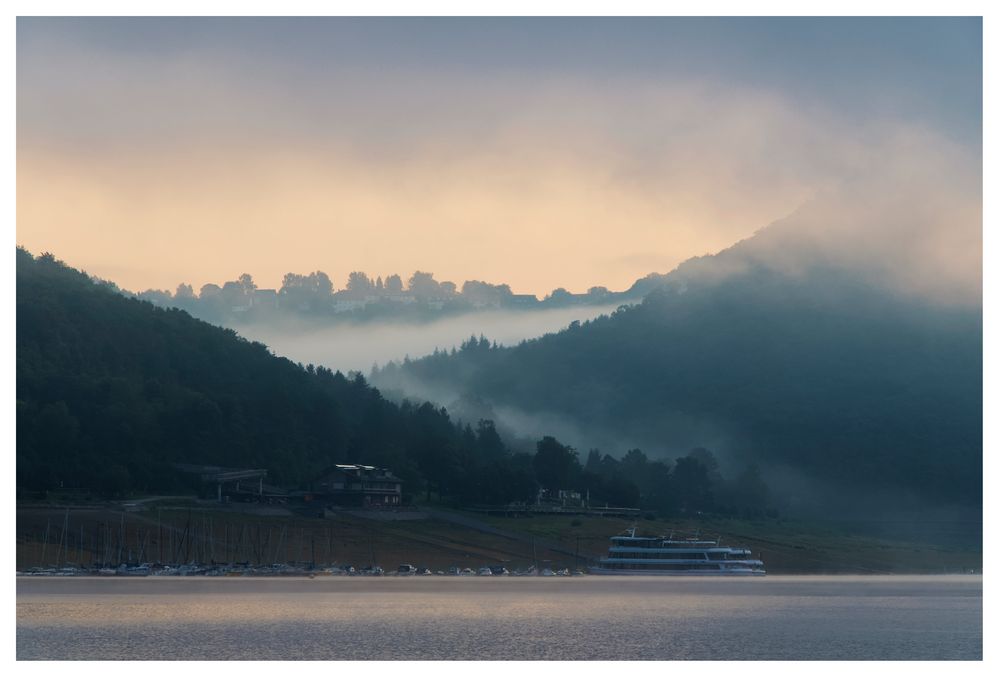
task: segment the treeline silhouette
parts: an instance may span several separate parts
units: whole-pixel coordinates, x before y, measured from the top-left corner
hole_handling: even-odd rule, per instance
[[[732,480],[723,477],[717,460],[709,449],[696,448],[673,462],[666,460],[651,460],[639,449],[630,449],[619,460],[594,448],[590,450],[584,464],[580,462],[578,451],[547,435],[537,443],[533,462],[538,483],[551,496],[563,488],[573,488],[591,504],[641,508],[655,511],[659,514],[711,514],[752,518],[777,515],[770,490],[756,465],[748,465]]]
[[[133,295],[158,306],[180,308],[201,319],[219,324],[271,320],[281,316],[330,321],[359,321],[385,319],[427,320],[449,315],[492,309],[511,309],[526,310],[633,302],[654,288],[661,276],[653,274],[641,279],[624,292],[613,292],[604,287],[592,287],[584,294],[573,294],[559,287],[542,299],[530,294],[514,294],[508,284],[496,284],[475,280],[465,281],[460,288],[453,282],[436,280],[433,273],[417,271],[405,281],[397,274],[373,278],[360,271],[350,272],[343,289],[335,289],[330,277],[320,270],[307,274],[286,273],[279,289],[260,289],[249,273],[222,284],[207,283],[197,290],[183,282],[174,291],[149,289]]]
[[[96,281],[47,254],[35,257],[20,247],[17,251],[16,479],[19,490],[85,489],[108,496],[192,490],[190,476],[175,471],[176,462],[269,470],[268,483],[302,489],[333,463],[362,463],[388,467],[403,479],[407,497],[421,493],[460,505],[535,502],[543,488],[550,498],[565,490],[587,493],[591,503],[665,510],[765,510],[766,488],[752,476],[726,485],[708,452],[698,451],[672,468],[633,449],[621,461],[592,451],[584,468],[574,450],[547,436],[534,449],[512,451],[488,419],[469,424],[452,420],[447,411],[427,403],[389,402],[358,373],[347,375],[273,356],[264,345],[242,339],[234,331],[205,324],[179,309],[166,309],[120,294],[112,285]]]

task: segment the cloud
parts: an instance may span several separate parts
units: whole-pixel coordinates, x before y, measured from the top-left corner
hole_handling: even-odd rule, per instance
[[[693,262],[688,268],[698,274],[726,275],[748,262],[758,262],[789,273],[801,273],[817,265],[843,266],[877,285],[937,302],[981,304],[982,294],[982,178],[979,158],[962,147],[923,130],[905,128],[875,147],[853,148],[852,169],[787,216],[716,258]]]
[[[99,275],[128,268],[137,271],[115,280],[129,288],[171,288],[182,280],[199,285],[251,271],[262,286],[277,286],[285,272],[323,269],[341,286],[351,269],[378,274],[432,269],[439,279],[508,281],[516,291],[543,294],[560,285],[578,292],[596,284],[622,290],[655,267],[664,273],[690,256],[716,252],[770,223],[848,186],[876,182],[883,196],[901,189],[906,165],[885,161],[897,156],[938,175],[940,186],[922,185],[923,199],[936,195],[965,222],[980,203],[980,192],[953,193],[949,173],[961,151],[928,129],[916,148],[905,150],[899,138],[912,124],[894,117],[846,115],[823,104],[805,105],[785,92],[750,87],[719,76],[690,79],[643,74],[489,70],[486,78],[473,69],[427,70],[401,63],[382,69],[364,69],[356,59],[326,66],[271,60],[205,40],[167,54],[140,51],[126,59],[117,51],[55,38],[38,42],[19,61],[18,132],[18,242],[33,250],[48,250]],[[945,248],[962,248],[967,257],[980,256],[980,235],[930,229],[905,260],[915,271]],[[945,267],[948,275],[967,267],[957,256]],[[816,245],[837,246],[817,237]]]

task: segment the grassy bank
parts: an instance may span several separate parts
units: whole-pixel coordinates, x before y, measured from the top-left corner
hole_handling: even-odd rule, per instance
[[[282,508],[259,506],[221,506],[208,502],[173,499],[127,506],[110,504],[85,506],[19,505],[17,513],[17,568],[87,564],[99,561],[246,561],[256,564],[287,562],[366,565],[375,562],[390,571],[403,562],[443,570],[450,566],[471,567],[501,563],[512,569],[533,564],[572,567],[605,554],[609,537],[635,524],[643,534],[694,533],[722,539],[722,544],[746,545],[762,557],[770,573],[932,573],[980,571],[982,563],[980,532],[973,529],[955,539],[953,529],[939,524],[914,531],[895,528],[890,524],[852,524],[816,521],[703,519],[693,520],[640,520],[552,515],[512,518],[433,509],[394,514],[335,513],[326,518],[298,516]]]

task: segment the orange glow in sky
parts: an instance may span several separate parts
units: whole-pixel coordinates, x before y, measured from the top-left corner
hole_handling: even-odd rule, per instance
[[[973,150],[980,144],[980,21],[909,22],[903,32],[873,20],[659,20],[22,19],[18,19],[17,242],[37,254],[44,251],[132,291],[223,282],[249,272],[260,287],[279,287],[284,273],[323,270],[340,289],[354,269],[381,276],[427,271],[458,284],[471,279],[510,284],[514,292],[544,295],[559,286],[578,293],[598,285],[621,291],[649,272],[667,272],[686,258],[718,251],[798,209],[815,195],[855,177],[900,128],[939,129]],[[977,72],[940,45],[971,45],[978,38]],[[866,50],[841,49],[836,37],[869,45]],[[925,53],[926,36],[934,37],[938,53]],[[773,54],[775,36],[786,51]]]

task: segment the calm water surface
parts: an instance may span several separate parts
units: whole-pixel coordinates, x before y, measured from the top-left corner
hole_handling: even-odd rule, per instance
[[[659,660],[682,659],[982,659],[982,580],[980,576],[770,577],[761,579],[634,578],[616,577],[556,578],[429,578],[205,579],[201,578],[87,579],[20,578],[17,582],[17,659],[285,659],[390,659]]]

